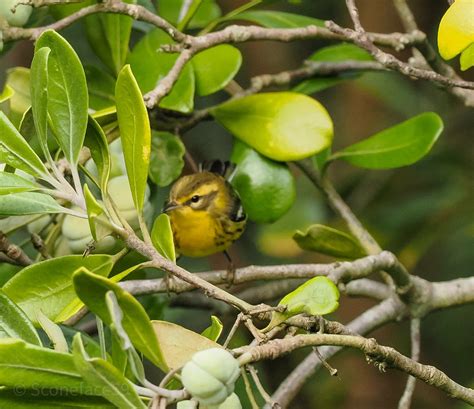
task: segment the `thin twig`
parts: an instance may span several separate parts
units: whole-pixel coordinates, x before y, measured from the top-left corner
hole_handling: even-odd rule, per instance
[[[6,235],[0,230],[0,253],[2,252],[6,255],[7,259],[5,260],[11,259],[17,264],[23,266],[27,266],[33,264],[33,262],[27,254],[18,246],[14,244],[10,243]]]
[[[411,349],[411,358],[415,361],[419,361],[420,353],[420,318],[413,318],[410,323]],[[401,398],[398,405],[398,409],[410,409],[411,403],[415,388],[416,384],[416,378],[412,376],[409,376],[406,384],[405,389]]]

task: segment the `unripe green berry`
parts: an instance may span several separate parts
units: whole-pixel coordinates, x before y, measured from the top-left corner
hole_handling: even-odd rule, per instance
[[[28,5],[21,5],[17,6],[15,11],[13,14],[12,9],[18,2],[18,0],[0,0],[0,16],[6,19],[6,20],[10,26],[22,27],[26,24],[32,12],[32,7]]]
[[[217,406],[208,406],[202,407],[201,405],[200,409],[242,409],[242,406],[239,397],[234,393],[232,393],[223,403]]]
[[[203,405],[218,405],[224,402],[234,391],[234,385],[240,373],[238,361],[227,351],[221,348],[211,348],[194,354],[191,360],[183,368],[181,373],[183,385],[193,397]]]

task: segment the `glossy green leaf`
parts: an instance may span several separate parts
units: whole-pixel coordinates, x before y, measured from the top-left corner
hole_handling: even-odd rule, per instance
[[[250,220],[260,223],[271,223],[277,220],[285,214],[294,203],[296,195],[296,190],[295,181],[287,165],[283,163],[276,162],[261,155],[243,142],[236,141],[232,153],[231,160],[237,164],[236,172],[230,181],[239,194],[244,208]]]
[[[84,194],[86,205],[89,225],[92,236],[96,242],[98,239],[97,234],[96,223],[95,219],[104,213],[102,206],[100,205],[92,194],[87,184],[84,184]],[[100,228],[100,224],[98,227]]]
[[[226,44],[222,44],[203,51],[193,57],[192,62],[195,77],[197,94],[203,96],[211,94],[223,88],[232,80],[239,70],[242,63],[242,56],[240,52],[236,47]]]
[[[184,145],[179,137],[167,132],[162,132],[152,131],[151,150],[149,176],[154,183],[161,187],[167,186],[176,179],[178,178],[181,173],[184,166],[184,159],[185,149]]]
[[[132,384],[112,365],[103,359],[97,358],[89,358],[85,350],[80,334],[76,334],[73,341],[73,355],[76,368],[86,381],[92,386],[96,387],[101,391],[101,395],[120,409],[146,409],[146,407],[139,397]]]
[[[366,253],[356,240],[348,234],[324,225],[315,224],[311,226],[304,232],[298,231],[294,234],[293,238],[302,249],[313,251],[332,256],[350,259],[354,259],[366,256]]]
[[[235,136],[245,142],[260,153],[272,159],[279,161],[292,161],[302,159],[315,154],[330,146],[333,136],[333,125],[330,117],[326,110],[319,102],[305,95],[289,92],[278,92],[274,93],[262,93],[228,101],[210,111],[214,117]]]
[[[74,394],[74,391],[70,394],[63,392],[59,393],[56,391],[45,391],[44,396],[38,396],[38,391],[34,389],[30,390],[23,390],[20,395],[18,391],[5,389],[0,391],[0,407],[11,409],[50,409],[54,408],[69,409],[115,409],[116,407],[105,400],[101,397],[81,395]]]
[[[153,328],[155,332],[168,369],[171,370],[180,368],[191,359],[194,354],[199,351],[212,348],[221,348],[222,346],[211,340],[195,332],[189,330],[179,325],[170,322],[162,321],[152,321]]]
[[[128,364],[133,374],[140,384],[145,383],[145,372],[142,360],[136,351],[128,335],[123,327],[123,313],[118,303],[118,301],[115,295],[111,290],[106,293],[106,304],[111,318],[112,324],[109,326],[112,333],[112,338],[118,342],[121,351],[125,352],[125,364],[128,360]]]
[[[36,391],[49,389],[69,393],[94,395],[96,391],[85,383],[76,369],[74,365],[72,355],[62,353],[49,349],[44,348],[15,339],[0,339],[0,385],[8,387],[17,388],[17,390],[32,389]]]
[[[144,104],[141,92],[128,64],[123,69],[119,75],[116,86],[117,113],[123,150],[124,154],[128,178],[135,206],[138,211],[142,211],[143,208],[149,167],[151,146],[151,132],[147,109]]]
[[[324,27],[324,21],[322,20],[302,15],[276,11],[260,10],[252,10],[240,13],[230,18],[233,20],[244,20],[252,22],[268,28],[295,28],[313,25],[320,27]]]
[[[114,94],[115,86],[115,78],[104,70],[92,65],[86,65],[84,68],[87,82],[89,97],[89,106],[94,110],[98,111],[115,105],[115,98]]]
[[[77,299],[73,289],[72,276],[79,267],[84,267],[101,276],[107,276],[112,269],[114,261],[112,256],[106,255],[91,255],[85,258],[80,255],[70,255],[47,260],[34,264],[23,269],[4,285],[3,290],[28,316],[32,321],[36,323],[36,311],[41,310],[47,317],[56,322],[62,322],[74,314],[80,307],[66,314],[68,306],[75,303]]]
[[[352,44],[340,44],[321,48],[309,57],[308,61],[323,62],[338,62],[347,60],[362,61],[370,61],[374,59],[368,52]],[[322,76],[305,80],[300,83],[293,88],[293,91],[307,94],[311,94],[336,85],[348,79],[354,79],[360,77],[360,72],[347,72],[343,74],[328,76]]]
[[[27,192],[36,190],[40,187],[37,184],[29,180],[15,174],[3,171],[0,171],[0,196],[5,195],[12,193]]]
[[[169,216],[163,213],[158,216],[155,220],[151,232],[151,239],[154,246],[160,254],[169,260],[175,262],[176,260],[176,256],[173,235]]]
[[[220,9],[215,0],[203,0],[193,17],[188,25],[189,29],[201,28],[221,15]],[[180,13],[184,0],[161,0],[158,4],[158,14],[176,26]]]
[[[271,321],[265,329],[266,332],[293,316],[303,313],[314,315],[326,315],[336,310],[339,306],[339,292],[336,285],[326,277],[322,276],[318,276],[309,280],[287,295],[277,305],[286,307],[285,312],[273,312]]]
[[[33,115],[36,134],[41,149],[45,157],[50,157],[48,147],[48,64],[49,56],[51,51],[48,47],[43,47],[35,52],[31,66],[30,76],[31,75],[30,91],[32,102],[31,110]]]
[[[128,48],[133,21],[131,17],[123,15],[104,13],[99,13],[85,17],[85,24],[87,37],[92,48],[96,54],[107,67],[116,75],[119,73],[125,62],[128,52]],[[125,0],[124,3],[134,3],[134,1],[129,0]]]
[[[474,42],[464,50],[461,54],[460,60],[461,70],[465,71],[474,66]]]
[[[15,338],[23,340],[29,343],[41,346],[42,344],[40,339],[32,323],[21,309],[0,289],[0,338]]]
[[[47,169],[36,153],[30,147],[22,136],[2,111],[0,111],[0,162],[6,163],[14,168],[19,169],[36,177],[48,175]]]
[[[201,335],[213,341],[217,342],[221,334],[223,329],[223,325],[219,318],[213,315],[212,317],[211,315],[211,325],[202,332]]]
[[[163,356],[148,316],[146,312],[139,302],[131,295],[116,284],[106,278],[95,275],[83,268],[75,272],[73,280],[76,292],[80,299],[86,304],[88,308],[103,320],[106,325],[112,325],[111,317],[106,304],[105,296],[108,291],[113,291],[117,299],[118,303],[124,314],[123,327],[133,342],[135,347],[146,356],[149,360],[165,371],[166,367]]]
[[[161,52],[160,47],[165,44],[169,44],[173,43],[172,39],[165,33],[161,30],[155,29],[146,34],[136,45],[131,52],[128,60],[133,72],[142,92],[145,93],[155,88],[158,83],[169,71],[173,66],[177,58],[177,54]],[[191,64],[187,64],[184,68],[169,94],[160,101],[160,107],[185,113],[191,112],[194,105],[194,92],[195,86],[194,73]],[[146,64],[142,63],[146,60]]]
[[[41,34],[36,43],[35,49],[37,53],[43,47],[50,48],[48,76],[48,110],[51,126],[59,144],[64,153],[67,160],[72,164],[76,164],[84,141],[88,118],[88,95],[86,79],[83,67],[76,53],[66,40],[53,30],[47,30]]]
[[[104,195],[107,191],[107,187],[111,169],[111,161],[108,142],[104,132],[99,124],[93,117],[89,117],[88,126],[84,143],[90,150],[92,158],[98,170],[100,178],[100,184],[101,190]]]
[[[414,117],[397,125],[382,131],[362,141],[348,147],[332,155],[329,160],[342,159],[358,167],[373,169],[384,169],[395,168],[412,164],[423,158],[429,152],[443,130],[443,122],[437,114],[431,112],[427,112]]]
[[[68,345],[64,335],[60,327],[52,321],[39,310],[37,310],[36,315],[37,321],[41,327],[45,332],[52,343],[55,351],[66,353],[70,352],[69,351]]]
[[[14,193],[3,196],[0,201],[0,215],[5,216],[20,216],[32,214],[45,214],[66,213],[70,210],[59,205],[51,196],[44,194],[33,192],[22,192],[20,193]]]

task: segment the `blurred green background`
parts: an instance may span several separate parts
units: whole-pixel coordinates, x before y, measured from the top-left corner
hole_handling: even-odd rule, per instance
[[[429,156],[413,166],[391,171],[367,171],[339,162],[331,167],[330,175],[341,194],[385,249],[394,252],[413,273],[429,280],[442,281],[471,275],[474,262],[472,187],[473,163],[472,139],[474,122],[472,109],[464,107],[455,97],[426,82],[414,81],[393,73],[370,73],[314,95],[328,110],[335,124],[335,149],[341,148],[421,112],[434,111],[444,119],[445,130]],[[375,409],[396,407],[407,377],[393,370],[383,374],[365,362],[364,356],[357,352],[345,351],[329,362],[339,370],[339,379],[331,378],[327,372],[321,371],[312,377],[291,407],[296,409],[319,408],[349,409],[354,408]],[[236,265],[330,262],[330,258],[300,250],[291,238],[294,231],[318,223],[344,228],[340,220],[335,218],[318,193],[297,170],[293,169],[297,178],[298,191],[297,202],[283,218],[271,225],[250,225],[243,237],[230,251]],[[435,365],[461,384],[474,384],[474,306],[470,305],[432,314],[422,321],[422,362]],[[331,43],[321,40],[291,43],[257,42],[238,45],[245,59],[236,81],[245,86],[251,76],[294,68],[317,49]],[[219,315],[228,331],[236,316],[212,310],[212,306],[188,308],[190,298],[161,296],[141,297],[152,317],[172,320],[192,329],[201,331],[208,325],[211,312]],[[219,158],[229,159],[233,138],[214,122],[205,122],[183,136],[185,144],[196,160]],[[361,18],[367,31],[388,32],[403,30],[391,1],[358,0]],[[281,1],[273,4],[271,8],[332,20],[344,25],[350,24],[343,0],[304,0],[298,5]],[[421,28],[435,45],[437,26],[447,6],[446,1],[419,0],[411,4]],[[259,365],[260,373],[267,389],[272,391],[309,351],[301,351],[285,358]],[[463,407],[438,390],[418,381],[412,408],[442,409]],[[371,334],[382,344],[390,345],[409,355],[408,322],[387,325]],[[3,85],[7,69],[17,66],[29,66],[32,56],[32,43],[21,42],[0,57],[0,81]],[[100,64],[86,42],[81,23],[62,32],[74,46],[82,60]],[[346,323],[375,303],[370,300],[343,298],[340,309],[330,318]],[[192,272],[226,267],[226,259],[219,254],[208,259],[183,259],[179,262]],[[214,104],[226,96],[222,93],[196,101],[199,107]],[[167,189],[154,189],[153,198],[159,211],[167,193]],[[223,0],[218,2],[225,12],[245,3],[237,0]],[[241,343],[249,336],[243,330],[239,335]],[[462,74],[467,79],[474,80],[473,72]],[[399,55],[409,59],[409,50]],[[257,282],[239,289],[255,287]]]

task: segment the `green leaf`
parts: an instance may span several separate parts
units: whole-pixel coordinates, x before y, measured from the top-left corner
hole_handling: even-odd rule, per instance
[[[193,57],[192,62],[196,84],[196,91],[199,95],[203,96],[211,94],[223,88],[232,80],[239,70],[242,63],[242,56],[240,52],[236,47],[226,44],[222,44],[203,51]]]
[[[73,354],[75,367],[83,377],[91,386],[98,387],[103,397],[112,403],[118,408],[123,409],[146,409],[146,407],[139,397],[132,384],[113,366],[105,360],[98,358],[89,358],[84,348],[80,334],[76,334],[73,341]]]
[[[130,337],[136,348],[146,356],[149,360],[162,369],[166,370],[165,362],[154,332],[146,312],[139,302],[131,295],[116,284],[105,278],[93,274],[83,268],[75,272],[73,280],[75,289],[78,296],[87,306],[91,311],[102,319],[107,326],[113,324],[111,317],[106,304],[105,296],[108,291],[113,291],[117,299],[118,303],[124,314],[123,325],[125,330]]]
[[[128,16],[115,14],[100,13],[85,17],[85,24],[87,36],[89,43],[96,54],[107,67],[117,76],[124,64],[127,57],[130,37],[133,22],[132,18]],[[135,1],[125,0],[124,3],[135,3]]]
[[[135,377],[141,384],[145,383],[145,372],[142,360],[140,358],[122,324],[123,320],[123,313],[118,303],[118,301],[115,295],[111,290],[106,293],[106,303],[112,322],[110,328],[112,332],[113,341],[117,341],[120,350],[125,353],[125,364],[128,362],[130,369]],[[115,354],[115,358],[121,361],[121,358]]]
[[[99,239],[98,236],[96,226],[96,219],[105,212],[102,207],[97,201],[90,191],[90,190],[87,184],[84,184],[84,194],[86,205],[89,224],[90,229],[92,236],[96,241],[103,237],[101,233]],[[102,225],[98,225],[99,229],[99,231]]]
[[[111,161],[108,142],[104,132],[96,120],[90,115],[84,144],[90,149],[92,158],[97,167],[100,178],[100,188],[104,196],[107,191],[107,187],[111,169]]]
[[[414,117],[397,125],[382,131],[362,141],[352,145],[332,155],[329,160],[342,159],[358,167],[373,169],[384,169],[395,168],[409,165],[414,163],[421,159],[429,152],[443,130],[443,123],[440,117],[436,114],[431,112],[427,112]]]
[[[346,44],[341,44],[325,47],[320,49],[310,56],[308,60],[318,62],[338,62],[347,60],[362,61],[370,61],[374,59],[368,52],[352,44]],[[360,77],[360,72],[347,72],[343,74],[313,78],[303,81],[294,87],[293,91],[307,94],[311,94],[336,85],[348,79],[354,79]]]
[[[43,314],[39,309],[36,313],[37,321],[45,332],[51,341],[53,345],[55,350],[59,352],[68,353],[69,349],[64,335],[60,327]]]
[[[149,174],[151,180],[160,187],[168,186],[172,182],[179,177],[184,166],[184,162],[183,157],[185,153],[185,149],[184,145],[179,137],[167,132],[162,132],[152,131],[151,152]]]
[[[1,94],[0,95],[0,104],[8,100],[13,97],[14,93],[15,93],[12,87],[11,87],[7,84],[5,84],[4,89],[3,89]]]
[[[44,194],[33,192],[22,192],[20,193],[14,193],[3,196],[0,202],[0,215],[5,216],[19,216],[33,214],[43,214],[66,213],[70,210],[59,205],[51,196]]]
[[[214,108],[211,113],[217,120],[235,136],[265,156],[278,161],[292,161],[302,159],[320,152],[331,144],[333,136],[333,125],[330,117],[326,110],[319,102],[305,95],[289,92],[280,92],[276,93],[262,93],[228,101]]]
[[[257,10],[243,12],[229,18],[233,20],[244,20],[252,22],[268,28],[295,28],[313,25],[320,27],[324,27],[324,21],[310,17],[297,14],[275,11]]]
[[[21,170],[36,177],[47,177],[48,172],[43,163],[10,121],[2,111],[0,111],[0,162],[4,162],[13,167]]]
[[[76,369],[74,365],[72,355],[62,353],[23,342],[25,341],[14,339],[0,339],[0,385],[7,387],[16,388],[17,390],[32,389],[36,391],[49,389],[67,393],[94,395],[98,392],[85,383]]]
[[[322,225],[316,224],[311,226],[304,232],[298,231],[294,234],[293,238],[302,249],[313,251],[332,256],[350,259],[354,259],[366,256],[367,254],[357,241],[350,235],[335,229]]]
[[[0,407],[11,409],[50,409],[54,408],[69,409],[115,409],[116,407],[105,400],[101,397],[81,395],[74,394],[74,392],[67,394],[66,392],[48,391],[46,389],[44,395],[39,395],[37,390],[22,390],[20,395],[17,390],[9,390],[5,389],[0,391]]]
[[[217,342],[221,334],[223,329],[223,325],[219,318],[213,315],[211,317],[211,325],[202,332],[201,335],[213,341]]]
[[[15,174],[3,171],[0,171],[0,196],[9,194],[14,193],[33,191],[39,189],[38,185],[31,181]]]
[[[36,323],[36,311],[41,310],[47,317],[56,322],[62,322],[74,314],[80,307],[66,313],[69,306],[77,301],[73,286],[72,279],[74,273],[79,267],[84,267],[99,275],[108,276],[113,266],[114,260],[112,256],[106,255],[91,255],[85,258],[80,255],[70,255],[47,260],[32,265],[25,268],[18,273],[4,285],[3,290],[28,316],[32,321]]]
[[[171,370],[178,369],[191,359],[194,354],[199,351],[212,348],[221,348],[222,346],[211,340],[199,334],[189,330],[179,325],[170,322],[162,321],[152,321],[153,328],[155,332],[157,339],[168,369]]]
[[[129,64],[123,68],[118,77],[116,88],[117,111],[120,133],[125,160],[129,183],[131,188],[133,198],[136,209],[141,212],[143,208],[149,167],[151,144],[151,134],[148,114],[140,90],[131,70]]]
[[[173,234],[170,219],[168,215],[163,213],[158,216],[155,220],[152,228],[151,235],[151,239],[154,246],[162,256],[166,258],[171,261],[176,262],[176,257]]]
[[[291,317],[303,313],[314,315],[326,315],[336,310],[339,305],[339,292],[336,285],[326,277],[322,276],[318,276],[309,280],[287,295],[280,301],[278,305],[287,307],[284,312],[273,312],[271,321],[265,329],[267,331],[282,323]]]
[[[203,0],[193,17],[188,25],[189,29],[201,28],[207,25],[207,24],[215,19],[220,17],[221,13],[220,9],[215,0]],[[158,14],[174,25],[178,23],[179,14],[185,0],[161,0],[158,4]]]
[[[85,73],[77,54],[65,39],[53,30],[47,30],[41,34],[36,43],[35,49],[37,53],[43,47],[50,48],[48,76],[48,111],[50,118],[50,124],[60,146],[64,153],[67,160],[74,166],[77,162],[79,153],[84,141],[88,118],[88,94]]]
[[[114,94],[115,86],[115,78],[113,77],[104,70],[92,65],[86,65],[84,68],[87,82],[89,97],[89,106],[94,110],[98,111],[115,105],[115,98]]]
[[[146,34],[136,45],[131,52],[128,60],[142,92],[145,93],[155,88],[157,84],[170,70],[173,66],[177,58],[177,54],[166,53],[159,50],[162,45],[173,43],[172,39],[160,29],[155,29]],[[194,92],[195,86],[194,73],[191,64],[187,64],[184,68],[169,94],[160,101],[159,107],[186,113],[191,112],[194,106]],[[146,60],[146,64],[142,63]]]
[[[50,157],[48,146],[48,64],[49,56],[51,51],[48,47],[43,47],[35,52],[31,66],[30,76],[31,75],[30,91],[32,102],[31,110],[33,115],[36,134],[38,140],[42,151],[45,157]]]
[[[244,208],[250,220],[259,223],[271,223],[282,217],[291,207],[295,201],[296,193],[295,180],[286,164],[274,161],[261,155],[244,143],[236,140],[234,146],[232,153],[231,160],[237,164],[236,171],[230,181],[239,194]]]
[[[474,66],[474,43],[470,43],[472,44],[466,48],[461,54],[460,60],[461,70],[465,71]]]
[[[42,346],[41,341],[33,325],[22,310],[0,289],[0,309],[1,313],[0,318],[0,338],[14,338],[21,339],[29,343]]]

